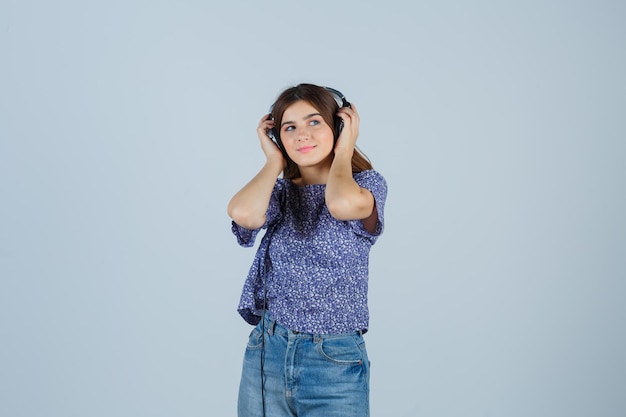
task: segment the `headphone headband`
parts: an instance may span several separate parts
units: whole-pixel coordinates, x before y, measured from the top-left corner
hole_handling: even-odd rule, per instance
[[[323,87],[328,91],[332,93],[336,100],[340,108],[341,107],[351,107],[350,103],[347,100],[344,95],[340,91],[330,87]]]
[[[344,94],[340,92],[340,91],[330,87],[324,86],[323,88],[328,91],[332,94],[339,107],[351,107],[351,106],[350,102],[348,102]],[[272,112],[274,105],[272,105],[269,110],[269,113],[272,114]]]

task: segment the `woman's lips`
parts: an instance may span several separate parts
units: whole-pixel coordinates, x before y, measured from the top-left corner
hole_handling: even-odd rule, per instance
[[[311,151],[316,147],[314,146],[306,146],[298,149],[298,152],[305,153],[307,153]]]

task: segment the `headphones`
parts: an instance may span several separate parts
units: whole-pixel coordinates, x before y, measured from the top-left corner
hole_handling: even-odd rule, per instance
[[[332,94],[339,107],[351,107],[351,105],[340,91],[329,87],[322,87]],[[277,129],[275,127],[271,129],[268,129],[267,133],[271,140],[276,144],[286,157],[288,157],[286,152],[283,146]],[[343,127],[343,119],[336,115],[333,116],[334,124],[334,141],[336,142],[340,134]],[[273,105],[270,107],[268,120],[273,120]]]

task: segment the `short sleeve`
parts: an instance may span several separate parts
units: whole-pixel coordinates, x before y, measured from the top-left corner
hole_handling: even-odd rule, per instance
[[[384,209],[387,196],[387,183],[384,177],[378,172],[374,170],[367,170],[354,174],[354,178],[359,186],[370,191],[375,199],[375,203],[378,215],[378,221],[374,233],[371,233],[366,230],[361,220],[353,220],[351,221],[353,229],[357,234],[370,239],[373,244],[376,241],[377,237],[381,235],[384,229]]]
[[[240,246],[246,247],[250,247],[254,245],[255,240],[261,228],[255,229],[248,229],[241,226],[234,221],[232,221],[232,225],[231,227],[232,233],[236,236],[237,242]]]

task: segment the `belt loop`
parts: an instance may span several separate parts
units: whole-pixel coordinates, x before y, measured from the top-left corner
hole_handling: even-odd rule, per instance
[[[270,336],[273,336],[276,322],[270,315],[268,311],[265,311],[264,315],[265,325],[267,331]]]

